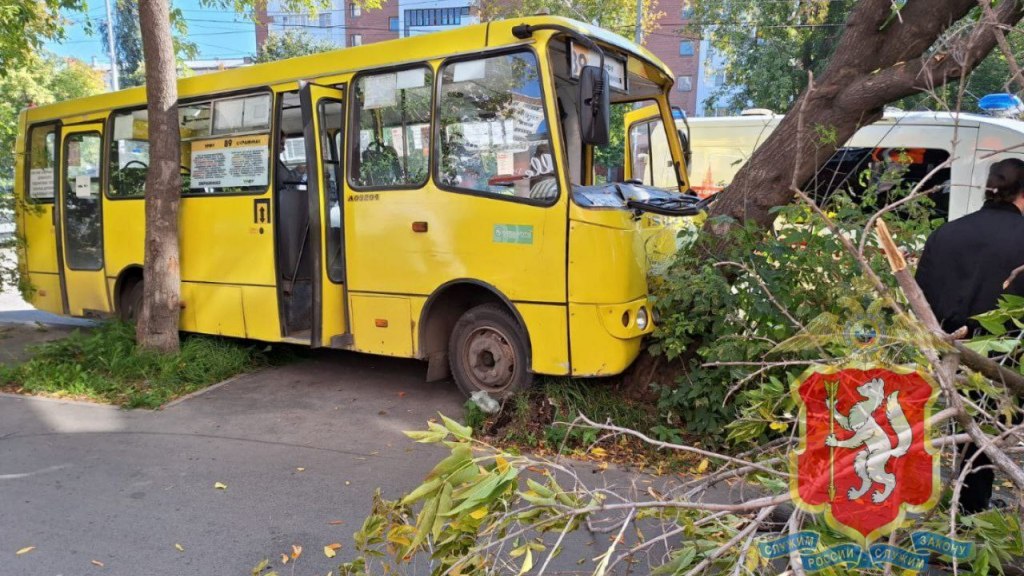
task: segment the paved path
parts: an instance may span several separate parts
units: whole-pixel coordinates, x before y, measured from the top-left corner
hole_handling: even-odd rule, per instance
[[[413,487],[443,454],[439,449],[408,442],[400,431],[421,427],[438,411],[460,416],[462,399],[451,386],[423,384],[424,369],[419,363],[345,354],[333,355],[244,377],[161,411],[125,411],[108,407],[15,396],[0,396],[0,557],[5,574],[75,575],[96,572],[91,560],[104,562],[103,574],[245,574],[259,559],[288,549],[293,542],[306,547],[299,574],[325,574],[338,563],[322,556],[323,545],[340,541],[351,551],[351,534],[367,512],[376,486],[392,498]],[[13,552],[25,546],[37,546],[32,552],[15,557]],[[228,485],[226,490],[213,489],[216,481]],[[338,527],[327,523],[336,519],[346,520]]]

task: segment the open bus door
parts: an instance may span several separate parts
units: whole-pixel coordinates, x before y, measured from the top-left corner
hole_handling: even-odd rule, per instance
[[[310,338],[310,345],[346,348],[351,345],[351,331],[346,296],[344,225],[342,194],[343,178],[342,164],[344,136],[344,94],[342,89],[305,83],[299,91],[306,152],[310,231],[309,244],[313,270],[312,297],[312,328]]]
[[[73,316],[99,315],[111,311],[104,269],[104,260],[101,173],[103,158],[103,126],[100,122],[61,127],[61,147],[57,231],[59,263],[64,282],[63,287],[67,313]]]

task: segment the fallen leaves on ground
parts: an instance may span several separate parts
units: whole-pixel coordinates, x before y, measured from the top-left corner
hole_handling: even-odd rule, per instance
[[[30,546],[19,549],[16,553],[16,555],[22,555],[27,553],[30,552],[35,549],[35,546]]]
[[[221,482],[215,482],[214,487],[216,489],[225,490],[227,489],[227,485],[226,485]]]
[[[98,560],[91,560],[90,563],[98,567],[104,567],[104,563]]]
[[[175,543],[174,547],[179,551],[182,552],[184,552],[184,550],[183,546],[179,543]]]

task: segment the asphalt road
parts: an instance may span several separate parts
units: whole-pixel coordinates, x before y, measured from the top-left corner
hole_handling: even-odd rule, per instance
[[[367,512],[376,487],[392,498],[412,488],[444,453],[439,448],[411,443],[400,431],[421,428],[437,411],[461,416],[462,397],[449,385],[425,385],[420,363],[346,354],[333,355],[240,378],[209,392],[160,411],[125,411],[109,407],[14,396],[0,398],[0,574],[34,575],[123,574],[246,574],[261,558],[278,556],[296,543],[305,547],[296,574],[325,574],[338,564],[322,555],[322,546],[339,541],[351,552],[351,535]],[[16,557],[16,550],[35,545],[33,551]],[[227,490],[213,488],[220,481]]]

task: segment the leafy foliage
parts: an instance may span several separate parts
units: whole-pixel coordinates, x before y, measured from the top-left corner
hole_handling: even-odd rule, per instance
[[[259,50],[255,59],[257,63],[269,62],[318,53],[339,48],[329,41],[316,38],[304,30],[289,30],[281,34],[270,34],[265,43]]]
[[[42,0],[40,1],[20,1],[0,3],[0,77],[6,76],[10,72],[18,69],[40,51],[44,42],[48,40],[56,40],[64,37],[64,27],[68,22],[61,13],[76,13],[85,9],[86,2],[79,0]]]
[[[133,326],[120,323],[108,323],[90,331],[77,331],[68,337],[36,346],[32,359],[23,364],[12,366],[0,365],[0,386],[11,387],[27,393],[86,398],[133,407],[155,408],[175,398],[240,373],[265,365],[270,359],[255,347],[223,339],[198,336],[186,338],[178,355],[163,355],[136,348]]]
[[[685,426],[689,431],[720,440],[726,428],[732,441],[753,441],[786,427],[774,416],[787,411],[789,383],[804,370],[806,361],[872,355],[892,360],[905,360],[914,335],[894,320],[888,308],[879,302],[856,264],[822,220],[800,204],[777,208],[782,223],[768,235],[754,226],[736,227],[728,239],[729,250],[719,259],[710,259],[701,241],[682,251],[659,284],[655,298],[661,318],[651,352],[681,362],[685,369],[673,386],[660,387],[659,409],[669,424]],[[901,183],[899,165],[882,172],[866,173],[863,177],[871,182],[856,198],[841,188],[825,202],[845,236],[858,240],[870,213],[879,207],[883,197],[890,203],[909,194],[908,186]],[[917,247],[938,221],[933,220],[929,199],[914,200],[900,218],[887,219],[896,236]],[[882,253],[869,244],[865,253],[876,270],[889,270]],[[882,340],[866,345],[858,341],[857,330],[880,330]],[[795,364],[778,366],[750,360],[767,357],[768,362],[789,361]],[[737,406],[744,406],[742,418],[737,419]]]

